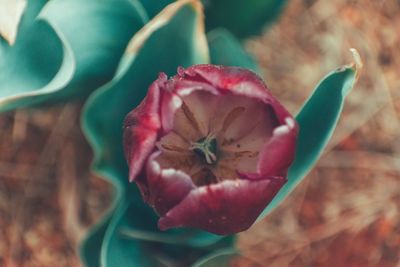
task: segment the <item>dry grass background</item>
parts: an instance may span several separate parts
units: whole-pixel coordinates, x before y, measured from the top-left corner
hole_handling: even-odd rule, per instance
[[[288,199],[268,217],[240,235],[239,244],[243,255],[233,262],[232,266],[309,267],[400,267],[400,58],[400,0],[291,0],[283,18],[261,37],[248,41],[247,47],[261,63],[267,83],[273,92],[294,114],[319,80],[328,72],[352,60],[348,48],[357,48],[364,62],[364,67],[358,83],[347,99],[344,115],[327,150],[316,167]],[[91,158],[91,152],[79,128],[80,104],[67,104],[38,110],[23,110],[0,115],[0,230],[0,267],[80,266],[74,249],[87,228],[104,210],[110,199],[110,189],[103,181],[92,176],[88,169]]]

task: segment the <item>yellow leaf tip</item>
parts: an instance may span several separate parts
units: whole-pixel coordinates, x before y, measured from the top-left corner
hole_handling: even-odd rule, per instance
[[[27,5],[27,0],[13,0],[9,1],[0,1],[0,37],[4,38],[4,39],[11,47],[15,43],[19,26],[20,21]]]
[[[349,49],[353,57],[353,61],[352,66],[355,70],[356,72],[356,77],[358,80],[359,73],[360,71],[363,67],[363,63],[360,55],[357,49],[353,48],[351,48]]]

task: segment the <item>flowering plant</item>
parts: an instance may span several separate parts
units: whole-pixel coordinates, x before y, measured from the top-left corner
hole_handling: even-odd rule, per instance
[[[159,227],[164,230],[172,227],[187,226],[199,228],[213,233],[226,235],[245,230],[253,223],[286,181],[287,171],[294,158],[297,132],[297,126],[293,118],[271,94],[259,77],[246,69],[211,65],[196,65],[186,69],[178,68],[178,74],[169,80],[164,73],[150,86],[147,96],[139,106],[127,115],[124,126],[125,153],[130,167],[130,179],[136,181],[146,202],[162,217],[159,222]]]
[[[296,117],[292,117],[271,94],[260,79],[251,70],[260,74],[257,64],[243,49],[236,37],[241,38],[260,32],[261,28],[279,13],[286,1],[268,0],[235,1],[165,0],[119,0],[115,1],[79,0],[63,1],[59,0],[6,1],[6,8],[0,9],[0,110],[5,111],[20,107],[65,100],[74,97],[87,97],[82,116],[82,128],[95,153],[92,170],[115,186],[115,197],[107,213],[89,233],[80,249],[83,262],[90,267],[189,265],[204,266],[211,264],[222,266],[234,247],[234,234],[247,229],[257,218],[261,219],[277,206],[297,185],[315,163],[332,134],[342,110],[344,99],[356,80],[356,66],[350,65],[336,70],[323,79]],[[3,19],[3,10],[14,15],[11,27]],[[159,231],[157,224],[158,218],[151,209],[142,204],[141,196],[161,217],[158,224],[163,231]],[[128,176],[138,184],[140,194],[134,184],[126,182]],[[126,164],[122,143],[125,134],[125,153],[130,169]],[[166,78],[175,74],[178,66],[183,66],[172,79]],[[161,71],[166,73],[153,82]],[[204,23],[203,3],[207,19]],[[178,228],[182,226],[199,229]]]

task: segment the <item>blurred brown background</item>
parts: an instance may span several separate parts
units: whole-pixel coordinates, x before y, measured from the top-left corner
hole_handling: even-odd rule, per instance
[[[316,167],[290,197],[267,218],[240,235],[239,242],[242,255],[232,266],[305,267],[400,267],[400,0],[290,0],[283,17],[261,37],[250,40],[246,45],[260,63],[265,74],[265,80],[273,92],[294,114],[320,79],[338,66],[353,61],[349,49],[353,47],[360,52],[364,66],[358,83],[347,99],[344,114],[328,148]],[[37,110],[24,110],[0,115],[0,230],[0,266],[10,267],[19,266],[80,266],[75,248],[88,226],[103,212],[110,200],[110,189],[106,183],[90,174],[88,169],[91,159],[91,152],[79,128],[80,104],[69,104]]]

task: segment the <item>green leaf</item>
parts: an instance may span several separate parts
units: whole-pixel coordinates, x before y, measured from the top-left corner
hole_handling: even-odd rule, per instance
[[[45,21],[41,20],[37,20],[24,32],[19,35],[15,44],[11,47],[3,46],[0,61],[0,111],[6,111],[17,107],[31,105],[40,102],[45,96],[63,88],[68,83],[72,76],[75,68],[75,63],[71,49],[62,41],[62,37]]]
[[[155,266],[151,256],[141,246],[141,242],[129,240],[122,238],[119,232],[120,228],[130,223],[124,215],[127,212],[131,202],[125,199],[119,203],[119,206],[116,210],[105,232],[103,240],[99,240],[101,245],[100,262],[101,267],[126,266],[151,267]],[[137,213],[134,215],[138,215],[141,213]]]
[[[102,253],[103,266],[188,266],[199,258],[203,257],[212,251],[227,247],[232,247],[234,240],[233,236],[218,239],[218,242],[201,241],[201,231],[197,231],[197,235],[191,236],[187,234],[183,235],[176,232],[164,233],[156,233],[154,229],[150,236],[145,236],[152,232],[145,230],[151,228],[156,229],[156,218],[154,212],[137,200],[131,200],[129,203],[129,198],[125,198],[121,203],[125,203],[123,208],[117,210],[104,238]],[[136,235],[127,237],[126,230],[131,231],[132,227],[137,227]],[[199,247],[191,247],[197,239]],[[173,234],[178,239],[177,242],[173,242]],[[189,230],[189,233],[195,233],[197,230]],[[166,235],[169,235],[170,239],[166,240]],[[180,229],[180,233],[184,233],[184,230]],[[185,241],[182,237],[187,237]],[[143,233],[140,231],[144,229]]]
[[[231,246],[233,242],[228,238],[195,229],[185,228],[171,229],[167,231],[160,231],[157,225],[158,217],[148,205],[144,204],[135,184],[128,184],[129,192],[124,199],[130,199],[132,203],[128,210],[121,219],[129,222],[119,229],[119,232],[122,237],[126,239],[146,241],[160,244],[177,246],[178,245],[184,246],[188,249],[196,250],[196,248],[207,249],[207,248]],[[137,218],[137,214],[140,214],[140,219]]]
[[[150,230],[142,229],[138,227],[133,229],[131,225],[130,227],[121,229],[121,233],[125,238],[132,239],[138,239],[146,241],[168,244],[177,245],[183,245],[195,247],[204,247],[212,245],[221,240],[221,236],[210,234],[205,234],[204,232],[193,229],[173,229],[166,232],[157,232],[154,228]]]
[[[132,192],[129,197],[137,196],[136,200],[134,200],[131,208],[131,212],[125,214],[125,216],[131,223],[120,229],[121,236],[122,236],[126,239],[133,239],[168,245],[179,245],[184,246],[187,248],[200,248],[204,249],[216,246],[218,247],[222,246],[231,245],[232,242],[221,236],[195,229],[185,228],[171,229],[167,231],[159,231],[157,224],[158,218],[152,209],[142,202],[137,191],[135,196]],[[141,215],[140,220],[135,217],[139,210]]]
[[[67,87],[57,93],[51,98],[61,98],[73,96],[85,95],[89,93],[111,79],[116,70],[121,57],[130,39],[147,21],[147,15],[140,4],[137,0],[121,0],[109,1],[87,0],[53,0],[48,3],[40,13],[40,17],[48,20],[55,29],[63,35],[65,40],[72,49],[76,63],[76,70],[73,78]]]
[[[84,266],[93,267],[101,267],[100,262],[101,250],[105,234],[109,226],[113,213],[112,211],[102,218],[102,220],[92,227],[90,231],[85,238],[79,248],[80,252],[80,256]]]
[[[238,37],[242,39],[251,35],[260,34],[263,29],[266,25],[271,23],[278,18],[285,5],[288,0],[249,0],[245,1],[237,0],[203,0],[205,6],[206,18],[206,25],[207,31],[217,27],[225,27]]]
[[[19,24],[22,16],[24,12],[27,5],[26,0],[7,0],[2,2],[2,7],[0,10],[0,35],[11,45],[14,43],[16,38]]]
[[[213,30],[207,34],[210,52],[211,63],[219,65],[233,66],[237,66],[249,69],[259,74],[262,74],[257,64],[253,58],[245,51],[239,41],[228,31],[222,28],[218,28]]]
[[[233,248],[226,248],[228,249],[224,249],[218,250],[200,259],[191,266],[194,267],[216,267],[229,266],[230,261],[236,256],[240,255],[239,254],[237,250]]]
[[[28,0],[27,2],[27,6],[23,15],[21,19],[17,36],[17,39],[28,31],[30,31],[30,28],[33,23],[36,19],[38,15],[43,7],[48,1],[49,0],[38,0],[34,1]]]
[[[0,37],[0,111],[8,110],[23,106],[29,106],[43,102],[47,103],[58,100],[75,96],[83,96],[112,78],[122,54],[130,38],[144,23],[146,19],[139,2],[126,0],[108,1],[84,0],[72,0],[68,1],[56,0],[48,2],[42,0],[28,1],[28,6],[22,18],[15,44],[11,47]]]
[[[151,18],[158,14],[160,11],[168,5],[174,2],[176,0],[139,0],[145,9],[149,17]]]
[[[35,19],[47,1],[43,0],[28,1],[27,5],[20,21],[15,42],[12,47],[0,35],[0,112],[38,102],[44,95],[57,90],[65,86],[72,76],[75,65],[71,49],[63,43],[62,38],[46,21]]]
[[[267,207],[259,218],[262,218],[269,213],[281,203],[292,190],[296,187],[315,164],[322,153],[333,133],[338,121],[343,108],[345,98],[353,87],[356,80],[357,72],[353,66],[345,66],[331,73],[322,80],[316,88],[311,96],[300,111],[296,118],[300,128],[297,143],[295,160],[289,170],[288,177],[288,181],[273,200]]]

